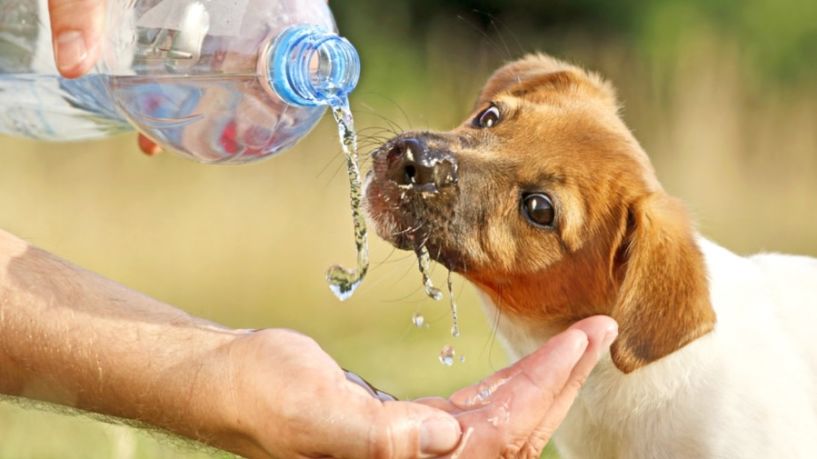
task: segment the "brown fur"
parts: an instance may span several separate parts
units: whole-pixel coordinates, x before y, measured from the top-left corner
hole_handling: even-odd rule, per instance
[[[620,323],[620,334],[611,354],[619,369],[628,373],[676,350],[713,329],[715,317],[710,305],[705,268],[685,209],[661,189],[647,156],[620,119],[614,89],[600,77],[546,56],[536,54],[503,67],[489,80],[479,98],[475,115],[492,103],[500,107],[503,117],[494,128],[476,129],[470,119],[449,133],[406,133],[377,152],[372,180],[367,188],[367,208],[381,236],[404,249],[426,244],[434,258],[465,276],[488,295],[502,311],[552,329],[561,328],[589,315],[609,314]],[[396,140],[420,136],[432,150],[453,156],[458,163],[459,179],[456,187],[431,195],[399,189],[385,178],[385,153]],[[558,214],[552,231],[532,226],[520,213],[520,196],[527,192],[545,192],[553,199]]]

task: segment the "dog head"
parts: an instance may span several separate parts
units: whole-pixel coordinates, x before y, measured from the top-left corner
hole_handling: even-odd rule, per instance
[[[647,156],[619,117],[615,90],[598,76],[544,55],[533,55],[503,67],[492,76],[479,96],[475,112],[459,127],[445,133],[407,132],[388,142],[373,154],[374,164],[366,188],[366,208],[380,236],[402,249],[428,248],[433,258],[466,277],[492,299],[501,312],[552,328],[562,328],[579,319],[596,314],[608,314],[619,322],[620,334],[611,351],[614,362],[623,372],[630,372],[680,348],[713,328],[716,319],[709,302],[706,272],[691,224],[682,205],[663,191]]]

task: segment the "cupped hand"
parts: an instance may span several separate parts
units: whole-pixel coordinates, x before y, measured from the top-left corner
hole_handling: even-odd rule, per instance
[[[383,401],[363,385],[350,381],[345,372],[310,338],[288,330],[265,330],[241,336],[229,348],[223,368],[226,391],[221,391],[221,408],[233,423],[230,431],[239,434],[214,441],[216,445],[252,458],[383,458],[387,459],[447,457],[456,458],[536,458],[565,416],[582,383],[617,334],[616,323],[605,317],[595,317],[580,322],[549,341],[538,351],[476,385],[462,389],[448,399],[428,398],[415,401]]]
[[[412,402],[396,401],[382,402],[362,386],[347,379],[346,373],[310,338],[288,330],[274,329],[251,333],[237,339],[226,353],[228,364],[223,367],[225,388],[220,409],[226,412],[224,417],[235,421],[232,430],[241,433],[236,443],[233,439],[216,440],[215,444],[250,458],[346,458],[355,459],[378,458],[385,459],[437,457],[455,448],[461,437],[460,425],[453,416],[436,408]]]
[[[580,321],[564,332],[552,338],[535,352],[511,366],[496,373],[480,383],[460,390],[447,399],[431,398],[417,401],[438,408],[457,416],[464,435],[457,449],[447,457],[475,459],[517,458],[532,459],[539,458],[545,446],[566,416],[581,387],[600,358],[619,334],[617,324],[609,317],[597,316]]]

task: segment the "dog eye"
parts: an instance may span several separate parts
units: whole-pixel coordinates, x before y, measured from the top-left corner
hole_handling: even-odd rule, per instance
[[[497,106],[492,105],[479,114],[474,121],[475,128],[476,127],[484,129],[493,127],[500,122],[501,118],[501,112]]]
[[[540,193],[533,193],[524,196],[522,202],[522,210],[527,220],[536,226],[547,228],[553,228],[555,217],[555,209],[551,200],[546,194]]]

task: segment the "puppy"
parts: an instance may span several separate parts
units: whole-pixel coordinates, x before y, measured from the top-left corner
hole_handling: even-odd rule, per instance
[[[489,314],[501,313],[498,331],[515,359],[530,353],[548,338],[579,319],[598,314],[611,315],[620,325],[620,336],[590,376],[569,415],[553,439],[564,458],[817,458],[817,340],[811,328],[817,323],[817,259],[771,254],[742,258],[697,235],[683,205],[663,190],[647,156],[619,117],[614,88],[598,76],[544,55],[532,55],[496,71],[479,96],[475,113],[456,129],[443,133],[407,132],[377,149],[366,189],[366,209],[380,236],[401,249],[428,248],[433,258],[468,279],[482,294]]]

